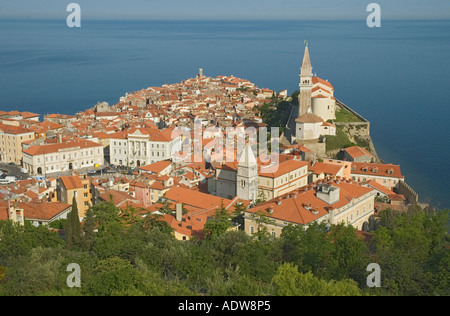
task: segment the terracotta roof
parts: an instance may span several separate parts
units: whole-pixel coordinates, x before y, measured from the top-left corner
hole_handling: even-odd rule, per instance
[[[81,181],[79,176],[73,175],[75,176],[67,176],[61,177],[59,178],[63,184],[66,189],[67,190],[71,190],[83,188],[83,184]]]
[[[8,208],[7,204],[5,205],[0,205],[0,221],[5,221],[9,219]]]
[[[19,134],[32,133],[34,132],[24,127],[8,125],[0,124],[0,130],[7,134]]]
[[[340,200],[332,205],[330,205],[316,196],[317,189],[303,190],[298,191],[296,196],[293,191],[287,195],[274,199],[256,207],[249,209],[248,212],[255,213],[262,211],[269,217],[280,220],[303,225],[310,223],[328,214],[330,207],[337,209],[341,208],[349,203],[353,200],[358,198],[374,190],[373,189],[361,186],[353,183],[341,182],[340,183],[332,182],[331,184],[335,187],[340,188]],[[316,214],[305,208],[309,204],[313,210],[317,210]],[[281,204],[277,205],[280,200]]]
[[[196,215],[184,215],[182,221],[180,222],[176,220],[175,216],[171,215],[163,215],[162,220],[168,223],[174,230],[180,234],[190,237],[196,236],[202,239],[204,235],[203,232],[204,226],[207,220],[207,214],[200,214]]]
[[[333,90],[334,90],[334,88],[332,84],[331,83],[316,76],[312,78],[312,82],[314,86],[314,84],[319,84],[319,83],[324,85],[327,86]]]
[[[133,203],[138,203],[140,202],[129,194],[130,193],[114,190],[110,190],[105,192],[100,195],[100,198],[105,201],[108,202],[110,201],[110,196],[112,196],[113,201],[114,205],[119,207],[122,205],[128,203],[126,202]]]
[[[61,213],[68,210],[72,206],[69,204],[62,204],[58,202],[53,203],[19,203],[19,208],[24,209],[24,216],[26,219],[43,220],[47,221],[57,216]]]
[[[343,165],[339,165],[321,162],[317,162],[315,165],[310,167],[309,169],[312,173],[320,175],[321,173],[329,175],[336,176],[339,171],[343,168]]]
[[[361,174],[365,175],[378,176],[398,178],[405,178],[401,173],[400,165],[386,164],[366,163],[352,162],[352,169],[351,174]],[[368,171],[363,171],[364,168]]]
[[[146,171],[158,174],[168,167],[172,164],[171,161],[161,161],[148,165],[138,168],[144,171]]]
[[[85,140],[75,140],[67,142],[53,144],[49,144],[40,146],[34,146],[22,151],[26,154],[33,156],[38,155],[42,155],[50,153],[56,153],[62,149],[75,148],[79,147],[80,148],[84,148],[103,147],[102,145],[91,141]]]
[[[178,187],[174,187],[166,192],[165,198],[176,203],[183,203],[189,206],[202,210],[210,210],[215,209],[221,205],[222,201],[225,207],[227,208],[232,205],[233,201],[219,197],[187,189]]]
[[[370,180],[368,183],[369,186],[389,196],[390,195],[394,193],[394,192],[389,190],[385,187],[374,180]]]
[[[162,182],[158,181],[155,181],[150,187],[152,189],[159,190],[163,190],[167,189]]]
[[[347,154],[354,158],[360,157],[365,155],[370,157],[374,158],[374,157],[369,151],[362,147],[354,146],[353,147],[349,147],[344,149]]]
[[[60,114],[51,114],[44,117],[46,118],[50,118],[67,119],[71,119],[76,118],[76,116]]]
[[[298,169],[309,165],[309,162],[305,161],[292,160],[289,160],[281,162],[277,165],[277,164],[266,167],[262,167],[259,172],[258,174],[263,177],[268,177],[275,178]]]

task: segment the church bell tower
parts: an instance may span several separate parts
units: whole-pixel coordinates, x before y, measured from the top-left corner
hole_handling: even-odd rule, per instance
[[[237,195],[239,199],[248,200],[253,202],[257,199],[258,193],[258,164],[250,144],[247,144],[241,156],[238,164],[237,177]]]
[[[312,98],[311,96],[312,92],[312,79],[313,75],[308,46],[308,42],[305,40],[305,49],[300,75],[300,83],[299,88],[300,86],[299,103],[299,117],[304,114],[306,114],[308,110],[311,106]]]

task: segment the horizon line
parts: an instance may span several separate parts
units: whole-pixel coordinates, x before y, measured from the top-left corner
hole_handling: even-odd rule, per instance
[[[149,22],[153,21],[158,22],[260,22],[303,22],[301,21],[310,22],[358,22],[365,21],[366,18],[311,18],[302,19],[300,18],[295,19],[271,18],[194,18],[130,18],[132,17],[124,18],[119,17],[115,18],[109,17],[105,18],[97,17],[88,17],[83,19],[83,21],[98,21],[113,22],[117,21],[132,22]],[[25,20],[34,21],[65,21],[67,17],[66,16],[58,17],[33,17],[29,16],[11,17],[5,17],[0,15],[0,21],[21,21]],[[450,21],[450,17],[434,18],[416,18],[407,17],[403,18],[384,18],[383,21],[393,22],[400,21],[409,21],[413,22],[424,21]]]

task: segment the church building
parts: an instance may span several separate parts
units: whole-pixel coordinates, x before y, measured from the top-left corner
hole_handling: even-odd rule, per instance
[[[308,45],[306,41],[306,46],[300,73],[299,111],[298,117],[296,120],[296,138],[298,141],[311,140],[317,140],[326,135],[336,135],[336,126],[329,122],[336,119],[336,100],[334,97],[334,87],[327,81],[313,75]]]

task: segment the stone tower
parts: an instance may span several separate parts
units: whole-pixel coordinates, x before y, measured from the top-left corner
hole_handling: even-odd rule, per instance
[[[251,145],[247,144],[238,164],[236,190],[238,198],[245,200],[249,200],[254,202],[257,198],[258,194],[258,165],[254,154]]]
[[[312,78],[313,76],[312,69],[307,41],[305,41],[305,51],[300,74],[300,83],[299,88],[300,86],[299,103],[299,117],[304,114],[306,114],[308,110],[311,106],[312,98],[311,96],[312,92]]]

